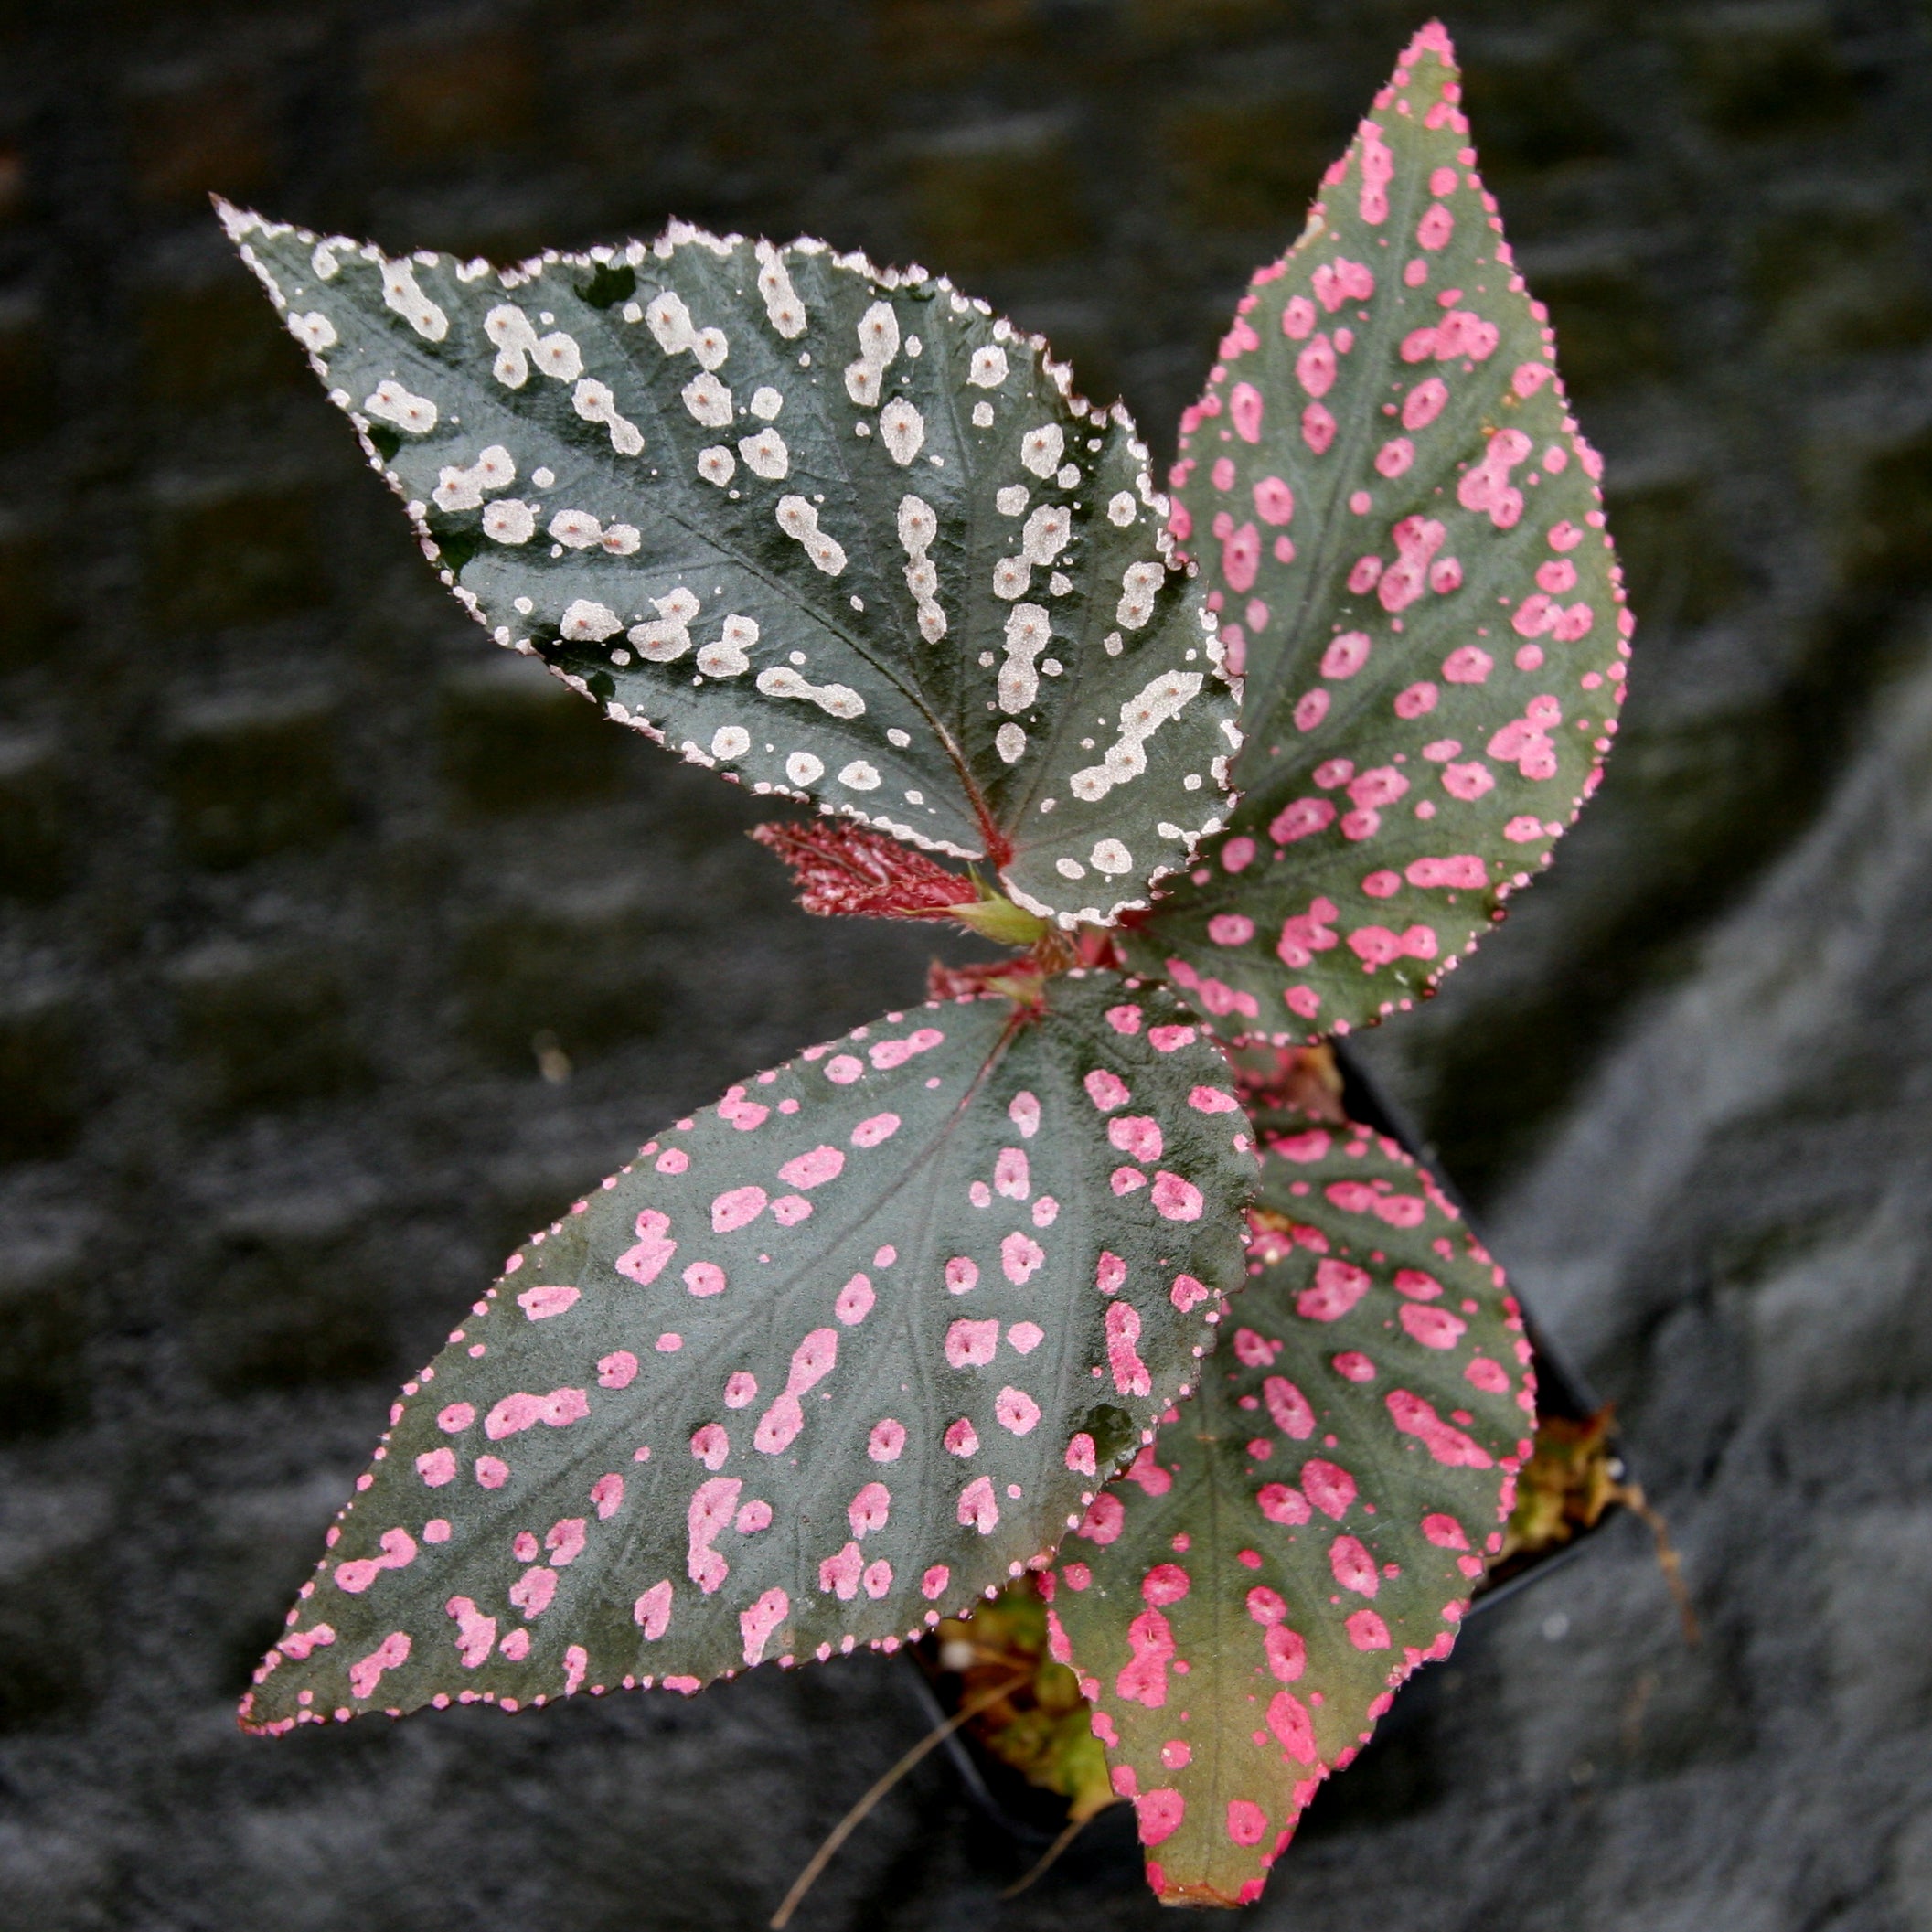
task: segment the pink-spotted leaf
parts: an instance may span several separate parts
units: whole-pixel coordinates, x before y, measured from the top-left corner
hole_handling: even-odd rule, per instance
[[[1222,1057],[1166,990],[1097,973],[1052,980],[1038,1009],[990,996],[898,1013],[748,1083],[658,1137],[561,1222],[527,1244],[391,1409],[391,1425],[242,1710],[251,1728],[483,1697],[513,1707],[577,1692],[656,1682],[684,1690],[768,1658],[797,1661],[912,1634],[1050,1552],[1114,1466],[1194,1375],[1225,1292],[1241,1281],[1242,1218],[1257,1167]]]
[[[1493,200],[1480,185],[1447,36],[1431,26],[1411,44],[1286,258],[1259,272],[1239,305],[1203,399],[1183,414],[1174,530],[1199,555],[1230,656],[1245,669],[1240,806],[1219,845],[1135,933],[1129,954],[1142,968],[1165,970],[1220,1027],[1286,1043],[1365,1023],[1413,1000],[1478,941],[1507,892],[1528,882],[1593,787],[1616,729],[1630,626],[1596,484],[1601,465],[1567,411],[1546,316],[1513,265]]]
[[[1276,1139],[1265,1159],[1248,1286],[1229,1308],[1222,1350],[1201,1365],[1201,1384],[1123,1480],[1101,1494],[1079,1540],[1063,1545],[1054,1578],[1055,1642],[1081,1676],[1120,1792],[1135,1799],[1152,1887],[1169,1903],[1234,1905],[1253,1900],[1322,1777],[1350,1763],[1404,1678],[1422,1661],[1445,1656],[1512,1499],[1515,1469],[1529,1452],[1534,1403],[1521,1322],[1497,1270],[1431,1180],[1392,1144],[1361,1130],[1304,1121]]]
[[[1166,512],[1126,413],[1087,407],[1044,347],[920,269],[898,274],[805,240],[782,248],[675,225],[660,240],[498,268],[423,251],[402,259],[224,208],[228,229],[409,513],[444,580],[500,645],[533,653],[614,718],[763,792],[806,797],[919,845],[992,864],[1014,899],[1042,916],[1109,923],[1222,825],[1235,709],[1200,588],[1167,561]]]

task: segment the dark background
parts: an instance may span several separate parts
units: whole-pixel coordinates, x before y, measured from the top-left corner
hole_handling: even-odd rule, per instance
[[[923,1726],[889,1659],[518,1716],[469,1711],[261,1743],[236,1734],[231,1705],[407,1373],[510,1246],[659,1124],[758,1065],[918,993],[927,943],[918,932],[810,921],[792,908],[738,794],[607,725],[462,618],[206,212],[210,187],[316,228],[497,255],[653,232],[666,217],[924,260],[1051,336],[1096,397],[1122,390],[1163,454],[1245,272],[1292,239],[1314,181],[1423,14],[1406,0],[723,0],[711,4],[0,3],[0,1923],[10,1928],[753,1927],[838,1813]],[[1254,1916],[1266,1926],[1631,1932],[1924,1932],[1932,1927],[1932,13],[1902,0],[1723,5],[1451,5],[1479,147],[1606,472],[1640,629],[1630,706],[1604,792],[1545,881],[1441,998],[1373,1043],[1549,1325],[1623,1411],[1638,1470],[1672,1518],[1707,1632],[1689,1651],[1633,1525],[1479,1624],[1401,1732],[1323,1798]],[[1021,1864],[935,1759],[872,1819],[806,1906],[804,1927],[1151,1927],[1159,1916],[1104,1831],[1019,1902],[996,1898]]]

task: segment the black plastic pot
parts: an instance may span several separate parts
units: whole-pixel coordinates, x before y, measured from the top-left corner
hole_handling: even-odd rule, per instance
[[[986,1751],[963,1729],[945,1738],[944,1748],[975,1808],[1020,1846],[1041,1851],[1062,1833],[1066,1815],[1065,1800],[1035,1786]],[[1432,1172],[1440,1187],[1473,1223],[1468,1204],[1412,1120],[1392,1100],[1343,1041],[1331,1042],[1343,1082],[1343,1106],[1350,1117],[1387,1136]],[[1600,1404],[1584,1378],[1553,1350],[1518,1289],[1525,1326],[1534,1354],[1539,1414],[1581,1423],[1597,1413]],[[1613,1504],[1594,1525],[1553,1550],[1525,1556],[1486,1581],[1474,1596],[1464,1623],[1573,1561],[1619,1510]],[[1127,1853],[1139,1860],[1131,1809],[1122,1804],[1098,1815],[1080,1836],[1082,1862]],[[907,1651],[913,1693],[934,1727],[951,1718],[957,1706],[917,1651]],[[1404,1703],[1414,1704],[1413,1688],[1408,1697],[1399,1697],[1378,1731],[1384,1735],[1401,1729]],[[1621,1445],[1612,1438],[1612,1453],[1621,1460]]]

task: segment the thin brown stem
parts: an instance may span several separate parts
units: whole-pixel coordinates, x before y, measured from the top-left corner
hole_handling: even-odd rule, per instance
[[[1085,1827],[1100,1812],[1096,1811],[1072,1819],[1033,1866],[1018,1881],[999,1895],[1002,1900],[1014,1898],[1030,1888],[1060,1857]]]
[[[1613,1497],[1640,1519],[1653,1533],[1657,1561],[1677,1607],[1687,1645],[1694,1648],[1701,1642],[1701,1628],[1681,1570],[1681,1561],[1669,1535],[1667,1525],[1661,1514],[1649,1502],[1640,1486],[1634,1484],[1618,1484],[1610,1491]]]
[[[868,1789],[827,1836],[795,1882],[769,1923],[773,1932],[782,1932],[800,1902],[854,1830],[888,1794],[934,1746],[981,1712],[1000,1700],[1032,1673],[1029,1670],[1018,1672],[963,1703],[959,1710],[912,1747]]]

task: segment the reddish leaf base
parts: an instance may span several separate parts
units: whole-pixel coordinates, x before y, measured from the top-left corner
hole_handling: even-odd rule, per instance
[[[1000,993],[1028,1008],[1038,1006],[1042,996],[1047,971],[1028,956],[1008,958],[955,967],[934,959],[928,967],[927,998],[937,1001],[977,997],[986,993]]]
[[[753,828],[748,836],[777,855],[791,870],[803,909],[814,914],[928,920],[946,917],[952,907],[971,902],[977,896],[971,883],[889,836],[837,817],[815,820],[767,822]]]
[[[1338,1124],[1346,1120],[1341,1102],[1342,1082],[1331,1048],[1325,1043],[1309,1047],[1281,1047],[1253,1042],[1224,1048],[1235,1078],[1236,1090],[1245,1110],[1257,1118],[1285,1111]]]

